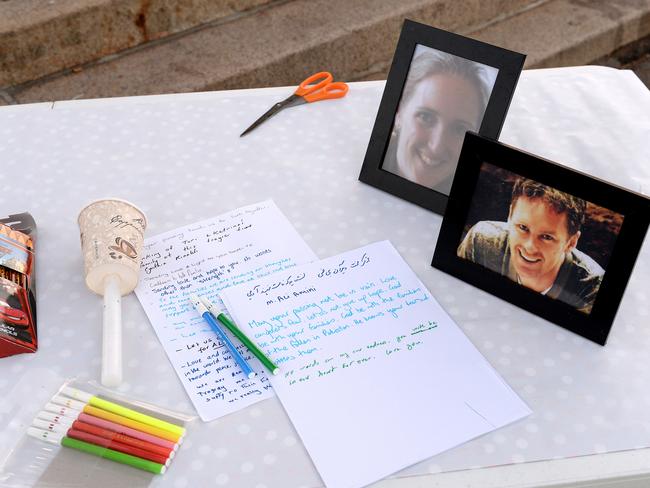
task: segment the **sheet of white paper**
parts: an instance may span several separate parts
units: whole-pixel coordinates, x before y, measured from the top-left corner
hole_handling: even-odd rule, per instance
[[[265,202],[241,208],[211,219],[167,232],[145,240],[140,281],[135,291],[155,331],[197,411],[204,421],[209,421],[274,395],[263,367],[237,339],[233,341],[258,374],[257,378],[250,380],[244,376],[225,346],[193,308],[188,298],[191,293],[206,296],[225,312],[217,293],[230,286],[254,280],[316,259],[315,255],[272,201]]]
[[[500,377],[443,310],[389,242],[383,241],[321,261],[308,264],[258,281],[229,288],[221,293],[222,300],[242,326],[281,367],[281,374],[271,379],[272,385],[303,441],[327,487],[361,487],[380,479],[405,467],[526,416],[531,411]]]

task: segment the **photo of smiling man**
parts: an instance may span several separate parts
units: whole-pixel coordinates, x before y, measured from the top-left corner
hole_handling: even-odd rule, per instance
[[[448,195],[456,168],[465,134],[468,130],[478,132],[498,73],[498,69],[418,44],[415,50],[395,117],[392,133],[382,166],[383,170],[393,173],[415,183]]]
[[[513,183],[506,182],[502,185],[512,188],[507,209],[507,221],[481,220],[470,227],[457,250],[458,256],[481,265],[539,293],[568,304],[586,314],[590,313],[605,272],[604,267],[586,253],[577,248],[583,237],[586,214],[623,219],[619,215],[543,184],[508,172],[503,172],[512,177]],[[600,262],[604,262],[610,257],[606,254]],[[480,207],[482,202],[474,202],[476,207]],[[495,197],[499,192],[491,192]]]

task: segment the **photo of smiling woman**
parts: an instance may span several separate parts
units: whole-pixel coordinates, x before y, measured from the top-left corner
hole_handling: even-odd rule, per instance
[[[466,226],[467,231],[457,250],[458,256],[481,265],[539,293],[568,304],[586,314],[590,313],[604,275],[606,267],[623,220],[621,215],[554,188],[488,164],[483,163]]]
[[[396,114],[391,136],[382,167],[382,169],[448,196],[466,130],[478,132],[498,73],[498,69],[478,63],[428,47],[418,45],[415,50]]]

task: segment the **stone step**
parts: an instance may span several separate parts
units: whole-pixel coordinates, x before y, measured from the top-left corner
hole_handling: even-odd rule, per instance
[[[490,25],[471,34],[475,38],[513,50],[528,53],[525,68],[541,68],[580,65],[588,64],[614,51],[620,47],[647,36],[650,32],[650,0],[555,0],[540,5],[535,8],[511,17],[506,21]]]
[[[650,35],[644,38],[622,47],[611,53],[597,60],[595,64],[606,66],[619,69],[628,69],[633,71],[650,90]]]
[[[515,51],[527,54],[525,69],[583,65],[595,63],[602,64],[601,59],[622,47],[630,45],[650,34],[650,0],[553,0],[540,3],[528,9],[523,9],[515,14],[490,22],[478,29],[460,32],[474,38]],[[363,80],[385,79],[390,65],[390,59],[375,66],[373,70],[365,74]]]
[[[37,0],[0,0],[0,87],[36,79],[55,72],[125,50],[132,47],[204,24],[226,18],[236,18],[240,13],[271,2],[271,0]]]
[[[233,20],[203,27],[170,40],[164,39],[76,69],[7,89],[7,93],[20,103],[59,99],[106,97],[292,84],[314,70],[333,69],[338,79],[353,79],[373,66],[391,59],[402,22],[405,17],[456,31],[466,29],[509,12],[515,12],[540,2],[528,0],[400,0],[294,0],[282,2],[274,2],[250,15],[243,15]]]
[[[397,2],[390,0],[294,0],[287,2],[276,2],[235,20],[207,26],[169,40],[157,41],[114,57],[89,64],[76,72],[66,72],[6,89],[5,98],[18,103],[57,100],[286,85],[293,85],[312,72],[324,69],[333,71],[336,78],[350,81],[385,77],[392,57],[403,18],[408,18],[473,37],[514,50],[528,54],[527,68],[586,64],[650,33],[650,0],[553,0],[535,1],[513,0],[404,0]]]

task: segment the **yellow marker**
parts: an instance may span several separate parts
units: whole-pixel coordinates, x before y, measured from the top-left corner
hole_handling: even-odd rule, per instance
[[[180,438],[184,436],[186,430],[185,428],[130,409],[96,396],[71,387],[64,387],[60,392],[67,396],[87,403],[93,406],[129,419],[175,434]]]

